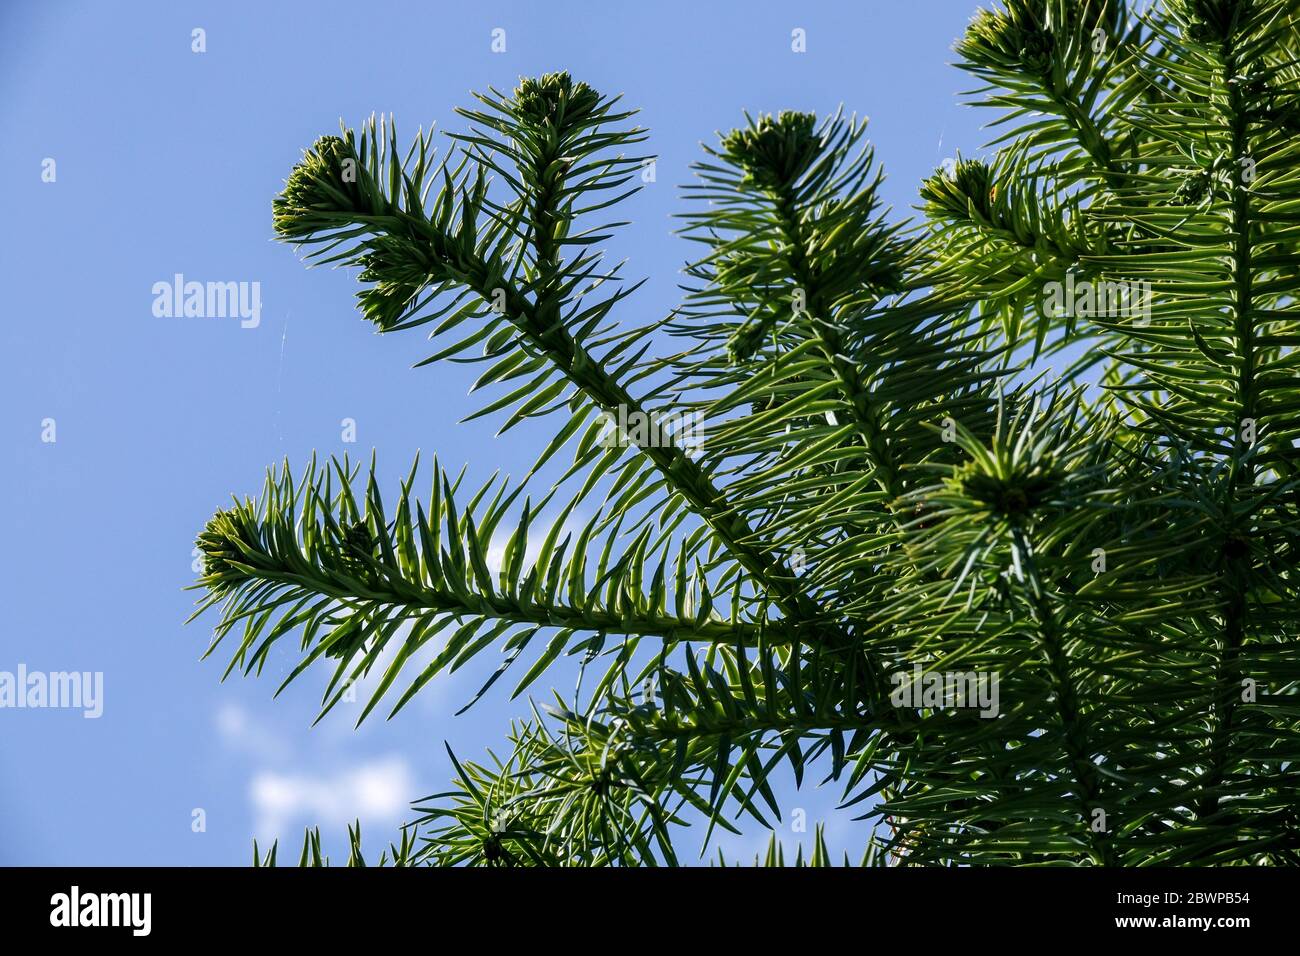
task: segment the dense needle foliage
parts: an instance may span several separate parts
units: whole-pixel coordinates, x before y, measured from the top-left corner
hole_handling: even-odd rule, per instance
[[[383,119],[315,142],[274,202],[275,232],[316,259],[359,268],[361,314],[385,334],[424,326],[439,349],[424,362],[477,361],[501,431],[546,415],[555,432],[522,483],[477,485],[434,462],[389,491],[344,460],[273,470],[261,495],[216,513],[197,540],[207,558],[200,581],[231,671],[261,672],[272,647],[293,639],[301,654],[286,683],[313,666],[331,669],[322,714],[362,675],[381,675],[360,710],[396,712],[428,682],[481,654],[500,655],[501,686],[523,695],[562,655],[580,656],[585,675],[579,697],[525,710],[502,758],[458,763],[452,790],[426,799],[381,862],[502,865],[664,865],[694,859],[705,833],[743,818],[780,820],[772,775],[817,764],[876,827],[869,846],[835,849],[871,865],[1296,863],[1300,854],[1297,551],[1300,324],[1300,34],[1296,0],[1174,0],[1132,9],[1119,0],[1008,0],[977,15],[955,49],[999,135],[980,158],[957,157],[920,186],[920,222],[904,222],[879,206],[880,172],[857,119],[790,112],[752,117],[705,151],[683,210],[684,235],[698,244],[680,306],[647,327],[620,322],[622,300],[635,290],[598,251],[646,167],[632,112],[562,72],[482,95],[440,159],[425,133],[405,147]],[[919,693],[928,674],[997,678],[996,713]],[[661,428],[623,424],[699,422],[693,445]],[[318,834],[308,834],[300,862],[323,863]],[[832,858],[820,838],[811,863]]]

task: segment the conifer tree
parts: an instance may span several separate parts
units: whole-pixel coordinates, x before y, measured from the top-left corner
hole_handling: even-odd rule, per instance
[[[243,673],[261,673],[273,646],[297,644],[290,681],[308,669],[328,671],[323,714],[363,675],[380,675],[360,715],[397,712],[426,685],[483,653],[501,658],[491,681],[524,696],[563,655],[582,658],[581,695],[521,710],[503,758],[460,762],[450,791],[424,800],[379,862],[444,865],[661,865],[689,861],[712,828],[779,820],[774,774],[820,767],[875,827],[868,846],[829,849],[819,835],[809,863],[1110,865],[1295,864],[1300,848],[1297,697],[1300,276],[1300,35],[1296,0],[1005,0],[977,15],[955,49],[997,134],[921,183],[916,222],[880,206],[880,169],[857,118],[789,112],[753,116],[705,150],[683,203],[683,232],[699,252],[686,271],[684,299],[647,326],[630,324],[624,301],[638,288],[600,253],[646,161],[632,110],[561,72],[482,94],[442,153],[423,132],[407,144],[383,118],[316,141],[273,202],[276,235],[322,261],[359,269],[361,314],[383,334],[430,330],[438,351],[420,364],[475,360],[501,432],[544,417],[555,435],[515,485],[416,462],[401,485],[381,492],[374,468],[337,460],[273,469],[260,494],[216,513],[201,533],[203,609],[218,613],[212,647]],[[299,862],[323,864],[319,833],[310,833]],[[692,444],[663,423],[699,422]],[[356,828],[349,863],[365,862]],[[498,569],[487,551],[506,540]]]

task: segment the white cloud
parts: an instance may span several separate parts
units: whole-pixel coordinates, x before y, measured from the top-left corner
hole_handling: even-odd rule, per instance
[[[239,704],[227,702],[218,707],[214,720],[218,738],[230,751],[244,758],[251,770],[246,789],[254,821],[254,836],[268,844],[277,837],[283,846],[298,846],[303,826],[320,826],[323,838],[337,845],[347,825],[360,818],[364,831],[380,831],[381,840],[389,839],[397,826],[407,821],[411,801],[419,797],[412,768],[405,758],[392,754],[364,758],[345,754],[344,740],[309,734],[300,741]],[[328,769],[303,769],[305,762]]]
[[[284,737],[273,731],[264,722],[256,720],[241,704],[226,702],[219,707],[215,716],[215,723],[219,737],[228,748],[263,763],[283,763],[292,751]]]
[[[503,566],[506,547],[515,530],[515,525],[507,527],[498,527],[485,556],[485,563],[494,576],[499,574]],[[552,530],[555,519],[543,518],[530,528],[523,567],[526,571],[536,559],[545,540]],[[563,540],[566,534],[577,533],[583,524],[581,516],[571,513],[561,527],[557,539],[557,543]]]
[[[256,833],[265,840],[289,837],[288,826],[320,825],[324,836],[326,829],[339,830],[359,818],[364,829],[400,825],[407,813],[410,802],[418,796],[411,767],[405,759],[396,755],[389,755],[329,774],[287,773],[265,770],[254,775],[249,784],[249,796],[254,808]]]

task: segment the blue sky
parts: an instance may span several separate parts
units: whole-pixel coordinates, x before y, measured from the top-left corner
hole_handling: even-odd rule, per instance
[[[336,850],[346,821],[359,814],[372,847],[395,831],[410,800],[444,788],[451,774],[442,741],[472,760],[503,742],[510,719],[525,712],[504,687],[453,719],[495,661],[485,659],[435,683],[395,720],[353,727],[345,712],[310,729],[326,673],[311,673],[273,702],[276,678],[219,680],[224,661],[200,662],[212,619],[187,626],[193,535],[230,494],[255,494],[270,463],[375,448],[391,489],[420,449],[482,481],[496,469],[525,471],[541,431],[493,440],[497,420],[454,424],[478,406],[465,392],[480,370],[459,365],[410,370],[430,349],[419,334],[378,337],[354,310],[355,279],[344,271],[306,270],[290,248],[271,241],[270,203],[304,145],[376,111],[393,112],[404,135],[421,125],[460,129],[451,108],[469,102],[469,89],[512,87],[519,76],[563,69],[640,109],[658,177],[623,208],[633,222],[612,246],[630,278],[650,277],[623,312],[630,323],[662,315],[678,303],[679,266],[694,250],[672,230],[698,144],[741,122],[743,111],[846,109],[870,116],[870,135],[889,176],[882,195],[904,217],[920,180],[956,150],[978,153],[985,116],[958,103],[970,79],[947,64],[977,0],[751,3],[6,3],[0,13],[0,108],[2,112],[0,273],[7,305],[0,350],[0,440],[9,452],[0,479],[10,511],[2,554],[0,670],[103,672],[103,716],[86,720],[79,711],[0,709],[0,864],[244,864],[253,834],[297,839],[304,823],[319,823]],[[151,287],[179,272],[192,280],[260,282],[262,321],[155,317]],[[833,809],[839,791],[784,788],[787,842],[791,807],[827,824],[831,846],[860,853],[860,831]],[[748,859],[768,836],[752,829],[722,846]],[[342,419],[356,420],[356,444],[342,442]],[[793,29],[806,30],[807,52],[791,52]],[[206,31],[206,53],[191,52],[193,29]],[[506,52],[491,52],[493,29],[505,30]],[[205,811],[206,830],[191,828],[195,809]]]

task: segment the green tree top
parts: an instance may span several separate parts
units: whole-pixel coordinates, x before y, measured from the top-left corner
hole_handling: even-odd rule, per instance
[[[599,251],[649,157],[627,154],[646,139],[617,102],[560,72],[481,94],[441,158],[424,132],[405,149],[383,118],[315,142],[274,201],[275,232],[319,261],[358,267],[361,313],[384,334],[429,325],[438,351],[423,362],[476,361],[501,431],[550,415],[555,434],[517,485],[416,465],[392,495],[347,460],[272,470],[260,495],[218,512],[200,535],[205,596],[232,671],[261,672],[274,645],[295,634],[300,655],[285,684],[313,665],[330,668],[322,717],[358,677],[380,673],[360,720],[384,703],[391,717],[428,682],[486,652],[503,660],[480,694],[508,672],[518,697],[564,654],[583,659],[583,694],[528,713],[511,729],[505,758],[459,762],[451,791],[425,799],[381,862],[502,865],[676,864],[686,824],[780,819],[772,774],[824,766],[876,831],[850,858],[872,864],[1184,864],[1296,863],[1297,496],[1300,186],[1296,0],[1173,0],[1140,12],[1117,0],[1007,0],[978,14],[956,48],[961,66],[985,84],[974,101],[999,113],[986,158],[957,158],[920,185],[920,222],[898,221],[879,205],[880,170],[856,118],[791,112],[748,117],[697,162],[682,233],[701,250],[685,270],[684,301],[664,318],[633,328],[614,315],[635,289]],[[930,691],[954,674],[998,695],[984,711]],[[698,449],[657,428],[619,431],[628,422],[701,421]],[[300,863],[323,863],[318,834],[308,834]],[[489,544],[505,538],[500,566],[488,561]],[[811,862],[832,859],[819,836]],[[350,863],[365,862],[355,829]]]

